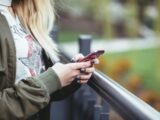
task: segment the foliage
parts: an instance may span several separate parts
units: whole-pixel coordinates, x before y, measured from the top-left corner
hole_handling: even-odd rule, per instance
[[[141,76],[143,80],[143,82],[146,88],[159,91],[160,89],[159,83],[160,81],[160,77],[158,73],[160,72],[160,67],[158,67],[160,63],[159,64],[160,58],[160,49],[158,48],[156,49],[148,49],[144,50],[130,51],[122,53],[116,53],[114,54],[106,55],[107,59],[107,61],[110,61],[110,63],[107,63],[111,65],[111,66],[115,64],[115,62],[119,59],[126,59],[130,62],[131,66],[130,70],[130,74],[135,73],[133,74],[137,74]],[[154,85],[153,83],[154,80]]]
[[[160,110],[160,96],[159,98],[160,92],[159,93],[160,87],[159,85],[160,81],[160,74],[159,76],[160,68],[160,62],[159,64],[160,58],[160,48],[157,48],[153,49],[147,49],[143,50],[131,51],[120,53],[106,54],[106,56],[102,58],[100,58],[100,64],[96,67],[101,70],[113,79],[120,83],[121,84],[126,88],[141,98],[148,103],[153,106],[158,110]]]

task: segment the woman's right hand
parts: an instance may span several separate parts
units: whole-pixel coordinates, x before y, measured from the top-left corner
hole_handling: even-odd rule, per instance
[[[80,69],[83,68],[89,68],[91,66],[91,62],[89,61],[85,62],[81,62],[77,63],[79,62],[65,64],[59,63],[57,63],[52,67],[54,71],[55,71],[58,76],[60,80],[61,86],[63,87],[69,85],[79,74],[80,76]],[[89,75],[84,77],[89,79],[90,77]],[[91,70],[91,72],[95,71],[93,70],[95,69]]]

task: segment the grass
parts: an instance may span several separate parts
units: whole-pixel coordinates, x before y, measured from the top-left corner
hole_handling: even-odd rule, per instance
[[[87,34],[92,35],[94,39],[100,37],[98,35],[90,33],[84,33],[80,31],[66,30],[62,30],[59,32],[58,39],[60,43],[71,42],[78,41],[79,36],[83,34]]]
[[[106,54],[106,56],[108,64],[112,64],[118,60],[119,59],[126,59],[130,61],[131,63],[131,68],[130,72],[134,74],[140,75],[142,79],[143,84],[145,88],[158,91],[160,90],[160,57],[160,48],[156,48],[154,49],[149,49],[141,50],[131,51],[120,53]]]
[[[61,43],[68,42],[72,42],[76,40],[77,41],[80,34],[80,32],[73,31],[75,32],[71,31],[67,30],[69,31],[60,31],[59,36],[58,40],[59,38],[59,42],[63,42]]]

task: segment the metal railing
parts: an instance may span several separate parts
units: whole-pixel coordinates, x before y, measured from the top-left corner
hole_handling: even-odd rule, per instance
[[[160,113],[137,97],[127,90],[110,78],[102,73],[97,71],[96,70],[88,83],[89,86],[93,89],[102,97],[106,100],[123,119],[128,120],[160,120]],[[63,57],[65,58],[65,62],[66,61],[71,59],[63,52],[62,51]]]
[[[109,107],[108,103],[112,106],[117,113],[125,120],[160,120],[160,113],[150,106],[137,97],[110,78],[102,73],[98,71],[95,71],[88,83],[89,86],[105,100],[108,102],[103,106],[99,105],[95,105],[96,103],[95,97],[92,93],[92,96],[89,100],[88,97],[90,97],[90,96],[88,92],[83,90],[83,87],[82,90],[83,92],[80,91],[80,94],[84,94],[80,97],[82,98],[79,101],[84,104],[77,103],[79,102],[75,100],[80,98],[75,95],[74,94],[73,98],[69,99],[69,105],[67,106],[71,106],[72,102],[75,109],[70,110],[73,117],[70,117],[69,120],[107,120],[109,119],[109,115],[108,110],[109,112]],[[84,51],[82,52],[86,55],[89,51],[90,50],[84,49],[90,45],[90,43],[88,40],[91,38],[87,38],[87,43],[81,39],[83,41],[79,42],[81,49],[80,47],[80,52]],[[70,59],[69,54],[65,53],[64,51],[60,50],[61,52],[61,58],[63,62],[70,62]],[[85,113],[85,119],[82,115],[81,117],[81,112]],[[105,107],[105,112],[103,112],[102,107]],[[62,104],[65,106],[66,102]],[[75,115],[74,112],[77,111]],[[79,117],[81,118],[76,118]]]
[[[117,83],[107,76],[102,73],[96,71],[91,79],[88,84],[102,97],[109,102],[110,105],[126,120],[160,120],[160,113],[150,106],[137,97],[127,90]]]

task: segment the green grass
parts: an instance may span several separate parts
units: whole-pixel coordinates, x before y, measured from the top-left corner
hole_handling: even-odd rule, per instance
[[[75,32],[71,31],[67,30],[69,31],[60,31],[59,36],[58,40],[59,38],[59,42],[70,42],[77,41],[80,34],[80,32],[73,31]]]
[[[155,48],[157,49],[149,49],[141,50],[131,51],[119,53],[110,54],[106,54],[106,56],[108,64],[112,64],[118,60],[121,59],[128,59],[131,63],[131,67],[130,74],[136,74],[141,76],[142,78],[143,84],[145,88],[154,90],[159,91],[160,89],[160,48]]]
[[[71,42],[78,41],[79,36],[83,34],[87,34],[92,35],[94,39],[98,38],[99,36],[95,34],[89,33],[84,33],[80,31],[67,30],[63,29],[65,30],[61,30],[59,33],[58,39],[60,43]]]

